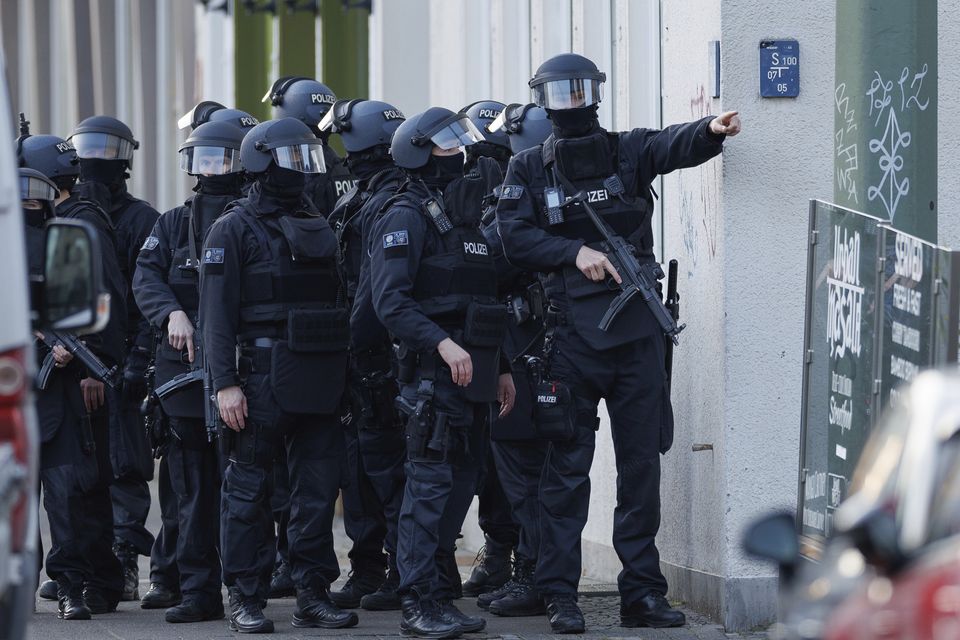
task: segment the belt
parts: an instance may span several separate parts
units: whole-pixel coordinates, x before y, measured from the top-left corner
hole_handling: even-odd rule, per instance
[[[243,341],[241,341],[241,349],[254,348],[272,348],[274,344],[278,342],[278,339],[262,337]]]
[[[277,341],[271,338],[257,338],[241,342],[241,357],[249,362],[249,369],[251,373],[265,373],[269,372],[271,368],[272,352],[272,347]]]

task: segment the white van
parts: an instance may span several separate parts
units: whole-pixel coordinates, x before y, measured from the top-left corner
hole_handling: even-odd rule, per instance
[[[57,273],[58,287],[47,289],[41,281],[34,289],[34,309],[31,308],[18,170],[15,157],[14,122],[2,122],[11,112],[4,71],[5,63],[0,47],[0,640],[24,638],[27,620],[33,613],[37,578],[38,505],[37,477],[39,445],[33,393],[35,366],[33,328],[81,332],[104,326],[108,306],[101,291],[98,241],[94,229],[87,224],[74,221],[55,221],[48,225],[45,273]],[[74,301],[57,300],[57,293],[69,289],[90,292],[79,311]],[[69,267],[58,262],[66,254],[87,256],[87,262]],[[61,245],[69,245],[74,251],[58,250]]]

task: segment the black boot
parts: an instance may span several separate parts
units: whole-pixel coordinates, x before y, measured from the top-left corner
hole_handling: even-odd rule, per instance
[[[215,598],[210,599],[194,595],[187,595],[180,604],[170,608],[165,612],[165,620],[169,623],[191,623],[223,619],[225,613],[221,597],[218,593]]]
[[[482,631],[486,626],[486,621],[482,618],[473,616],[469,616],[460,611],[450,600],[443,600],[438,602],[440,609],[440,613],[443,620],[459,625],[465,633],[469,633]]]
[[[535,564],[530,561],[518,559],[512,581],[513,587],[505,596],[491,601],[488,607],[489,611],[496,615],[506,617],[521,617],[542,615],[546,611],[543,599],[534,584],[534,574]]]
[[[292,626],[300,628],[317,628],[336,629],[356,626],[358,622],[358,616],[353,612],[341,610],[331,601],[327,589],[318,584],[309,587],[297,589],[297,607],[293,614]]]
[[[85,603],[91,613],[99,615],[116,611],[120,596],[116,595],[111,596],[98,588],[87,585],[83,589],[82,595]]]
[[[61,584],[57,584],[58,590],[58,617],[65,620],[87,620],[91,619],[91,611],[84,601],[82,585],[75,585],[65,582]]]
[[[376,592],[363,596],[361,600],[361,607],[366,610],[377,611],[399,610],[401,607],[400,598],[397,590],[399,587],[399,574],[396,568],[390,567],[388,570],[386,579]]]
[[[499,544],[486,535],[486,543],[478,555],[479,563],[474,567],[470,577],[463,585],[462,590],[464,596],[477,596],[482,593],[491,591],[503,585],[511,577],[511,564],[510,560],[512,548],[508,545]]]
[[[522,578],[521,573],[527,570],[529,565],[529,572],[532,578],[534,563],[518,555],[515,555],[513,567],[513,572],[512,577],[499,588],[493,590],[479,595],[476,603],[479,608],[487,610],[492,602],[507,596],[517,587]]]
[[[171,589],[161,583],[151,583],[148,591],[141,600],[141,609],[165,609],[175,606],[181,602],[181,595],[178,589]]]
[[[463,632],[462,627],[457,623],[444,619],[436,602],[429,600],[423,600],[415,593],[410,593],[401,597],[401,618],[400,629],[402,635],[438,639],[449,639],[459,637]]]
[[[274,623],[265,617],[262,610],[259,596],[246,596],[236,589],[230,589],[230,619],[229,626],[230,630],[242,633],[274,633]]]
[[[276,566],[272,575],[269,590],[269,598],[273,599],[296,596],[296,589],[291,576],[291,569],[288,563],[281,561]]]
[[[120,563],[123,571],[124,583],[123,591],[121,597],[121,601],[132,601],[139,600],[139,579],[138,552],[136,548],[126,541],[118,540],[113,544],[113,551]]]
[[[665,628],[682,626],[687,622],[684,613],[672,608],[667,600],[661,593],[651,593],[628,605],[621,604],[621,626],[630,628],[639,627]]]
[[[551,595],[546,600],[546,609],[553,634],[582,634],[585,630],[585,623],[583,615],[577,604],[575,596],[566,594]]]
[[[58,601],[58,585],[56,581],[48,579],[42,582],[37,592],[38,597],[42,599],[54,601]]]
[[[382,569],[376,569],[364,568],[351,571],[346,582],[339,591],[331,591],[329,595],[330,599],[334,604],[343,609],[351,609],[360,607],[363,596],[376,592],[384,580],[384,573]]]

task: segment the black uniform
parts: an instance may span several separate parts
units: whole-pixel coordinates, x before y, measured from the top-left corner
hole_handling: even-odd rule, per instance
[[[396,530],[403,485],[403,434],[393,404],[397,389],[392,372],[392,346],[388,335],[376,315],[370,296],[368,240],[371,226],[384,203],[394,194],[405,178],[404,173],[388,162],[384,162],[378,171],[358,184],[341,199],[331,216],[340,248],[339,268],[351,307],[351,376],[352,422],[347,431],[347,477],[343,487],[344,523],[347,534],[354,543],[350,553],[354,574],[362,574],[367,564],[382,580],[385,548],[391,569],[396,570]]]
[[[205,599],[207,608],[220,601],[219,520],[210,516],[219,510],[221,477],[216,442],[209,442],[204,423],[205,400],[202,384],[197,382],[162,400],[162,410],[169,419],[172,436],[160,469],[172,495],[172,513],[166,514],[162,534],[157,536],[151,556],[151,582],[162,584],[172,591],[180,591],[185,598]],[[178,310],[186,313],[197,331],[195,344],[200,346],[199,358],[205,353],[199,334],[199,259],[205,232],[237,196],[231,193],[220,195],[206,194],[202,187],[199,193],[161,216],[141,250],[134,279],[134,294],[143,313],[161,335],[157,348],[155,386],[160,386],[179,374],[189,372],[195,365],[189,364],[187,350],[177,350],[170,345],[167,332],[169,314]]]
[[[665,594],[668,587],[659,567],[655,538],[659,525],[660,453],[667,451],[672,441],[673,422],[664,369],[664,337],[652,315],[640,300],[633,300],[606,333],[596,326],[618,290],[588,280],[575,266],[576,257],[583,244],[599,249],[601,238],[579,205],[565,207],[560,224],[549,224],[543,193],[548,186],[585,190],[592,204],[614,230],[633,244],[641,261],[653,261],[652,198],[649,186],[657,175],[701,163],[720,153],[723,138],[709,133],[709,119],[672,126],[660,131],[641,129],[612,135],[595,126],[591,134],[569,139],[557,145],[553,136],[542,146],[523,151],[512,159],[496,212],[507,257],[519,267],[545,273],[544,287],[549,301],[549,374],[570,387],[576,416],[573,438],[551,443],[540,487],[540,549],[535,579],[543,596],[575,594],[581,573],[580,537],[587,518],[589,498],[589,472],[593,456],[599,399],[605,399],[610,416],[618,473],[613,543],[624,568],[619,577],[619,588],[625,608],[650,593]],[[618,197],[604,181],[617,174],[626,192]],[[572,185],[565,186],[556,173],[559,166]]]
[[[328,217],[335,207],[340,199],[356,186],[357,178],[353,176],[335,151],[324,143],[323,149],[326,172],[307,175],[305,193],[319,212]]]
[[[124,292],[127,303],[127,327],[123,390],[111,397],[111,460],[116,478],[111,487],[114,515],[115,540],[133,547],[139,555],[150,555],[154,539],[145,526],[150,504],[150,493],[147,483],[153,476],[154,465],[139,409],[145,390],[144,374],[153,344],[152,330],[134,300],[132,286],[138,255],[159,216],[153,207],[129,194],[123,182],[110,187],[98,182],[80,182],[77,188],[100,205],[112,220],[117,238],[117,252],[120,271],[126,284]]]
[[[504,318],[496,297],[496,273],[479,225],[482,198],[500,182],[502,176],[494,163],[481,161],[479,171],[454,181],[443,191],[442,202],[453,228],[442,233],[421,203],[432,195],[421,182],[410,181],[386,206],[384,215],[371,234],[371,274],[373,306],[384,325],[401,344],[400,371],[400,400],[407,415],[407,441],[406,484],[399,518],[397,559],[401,579],[400,593],[414,592],[423,600],[447,600],[455,595],[447,573],[437,570],[438,555],[451,552],[473,495],[485,452],[486,427],[491,403],[496,400],[497,377],[501,370],[499,352]],[[436,352],[437,345],[448,337],[470,352],[473,363],[473,381],[466,389],[453,384],[449,369]]]
[[[107,407],[102,407],[90,415],[85,410],[79,382],[89,374],[75,359],[67,367],[53,370],[48,388],[37,393],[37,407],[41,444],[40,478],[43,489],[43,499],[50,523],[52,546],[46,558],[46,573],[65,589],[91,587],[99,591],[110,607],[115,605],[123,591],[123,578],[120,564],[113,552],[113,518],[109,490],[113,474],[110,458],[110,438]],[[108,218],[92,203],[73,195],[56,207],[56,216],[88,222],[97,230],[102,253],[101,258],[103,283],[111,298],[110,322],[101,333],[83,338],[91,350],[108,366],[121,365],[124,356],[125,286],[120,277],[116,257],[114,235]],[[38,358],[46,355],[46,348],[39,345]]]
[[[249,406],[246,427],[238,433],[223,429],[231,457],[226,469],[221,506],[221,543],[224,582],[247,598],[264,597],[274,563],[273,526],[270,508],[272,468],[278,448],[285,447],[292,495],[288,534],[292,577],[297,586],[325,591],[340,574],[333,546],[332,523],[344,452],[343,433],[338,421],[347,368],[347,311],[336,306],[339,281],[335,269],[336,240],[326,221],[305,201],[282,201],[265,194],[258,182],[251,187],[248,197],[235,202],[208,232],[201,264],[201,303],[202,329],[215,391],[241,384]],[[234,353],[238,343],[241,347],[240,370]]]

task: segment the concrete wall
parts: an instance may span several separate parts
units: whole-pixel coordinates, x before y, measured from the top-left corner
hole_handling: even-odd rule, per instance
[[[832,195],[832,165],[834,0],[815,0],[810,2],[731,0],[716,2],[673,0],[663,3],[663,112],[664,124],[733,109],[740,110],[745,132],[728,143],[722,159],[666,177],[664,186],[665,254],[680,257],[685,278],[681,285],[682,310],[691,325],[679,350],[674,395],[678,427],[675,447],[664,459],[662,557],[672,581],[674,595],[719,618],[731,631],[768,623],[775,612],[775,576],[771,567],[748,560],[738,548],[743,529],[757,514],[774,507],[794,508],[796,501],[807,213],[807,199]],[[758,98],[758,45],[762,38],[798,38],[801,49],[801,96],[795,100]],[[721,39],[722,87],[720,100],[709,99],[707,42]],[[692,444],[711,444],[714,449],[693,453]]]
[[[956,62],[955,44],[960,41],[960,3],[940,0],[938,4],[938,152],[938,217],[939,244],[960,249],[960,165],[957,161],[956,139],[960,126],[960,69]]]

